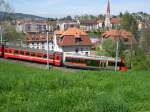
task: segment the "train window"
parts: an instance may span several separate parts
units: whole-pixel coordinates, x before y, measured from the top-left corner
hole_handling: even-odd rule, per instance
[[[72,58],[66,58],[66,62],[72,62]]]
[[[89,66],[93,66],[98,67],[99,65],[99,61],[95,60],[86,60],[87,65]]]
[[[26,52],[26,55],[29,56],[31,54],[28,52]]]
[[[37,57],[41,57],[43,56],[39,53],[38,52]]]
[[[115,66],[115,62],[108,62],[108,66]]]
[[[115,67],[115,62],[109,62],[108,65],[109,66]],[[117,65],[118,66],[123,66],[122,63],[118,62]]]
[[[43,58],[47,58],[47,56],[48,55],[44,54]]]
[[[12,53],[11,49],[10,51],[9,49],[9,53]]]
[[[5,50],[6,54],[8,51],[6,48]]]
[[[18,54],[18,50],[15,50],[14,53],[17,54]]]
[[[24,55],[24,51],[20,51],[20,54],[23,55]]]
[[[120,66],[124,66],[124,63],[122,63],[118,62],[117,65]]]
[[[31,53],[31,56],[35,57],[37,55],[35,53]]]
[[[59,60],[59,56],[56,56],[56,60]]]
[[[49,55],[49,59],[53,59],[54,58],[53,55]]]

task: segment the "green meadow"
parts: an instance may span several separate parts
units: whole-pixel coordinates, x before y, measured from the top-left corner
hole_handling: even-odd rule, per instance
[[[10,63],[6,64],[0,61],[0,112],[150,112],[150,71],[132,71],[124,72],[102,71],[83,71],[71,72],[54,69],[50,70],[46,70],[35,68],[25,66],[21,64],[12,64]]]

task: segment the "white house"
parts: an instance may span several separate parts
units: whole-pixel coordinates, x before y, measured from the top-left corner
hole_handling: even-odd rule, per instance
[[[64,31],[68,29],[68,28],[75,27],[79,27],[78,23],[76,21],[72,20],[58,20],[57,22],[57,26],[59,30]]]
[[[47,50],[48,50],[47,39],[47,35],[45,34],[27,34],[26,43],[27,43],[27,47],[34,49]],[[52,35],[50,35],[49,38],[49,49],[50,51],[54,51],[54,46],[52,38]]]
[[[101,20],[96,20],[92,19],[94,20],[78,20],[78,24],[80,25],[80,29],[86,32],[89,32],[96,31],[102,28],[103,26],[103,21]]]
[[[65,54],[75,54],[86,55],[90,55],[91,52],[89,51],[91,51],[92,43],[90,39],[86,33],[81,30],[77,28],[69,28],[68,30],[64,31],[57,31],[55,32],[53,41],[54,43],[54,51],[63,52]]]

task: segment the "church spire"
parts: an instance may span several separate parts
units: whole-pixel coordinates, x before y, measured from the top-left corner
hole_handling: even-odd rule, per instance
[[[108,0],[107,9],[107,14],[110,14],[110,1]]]
[[[111,14],[110,9],[110,1],[108,0],[106,13],[105,22],[105,27],[107,28],[111,28],[111,16],[110,12]]]

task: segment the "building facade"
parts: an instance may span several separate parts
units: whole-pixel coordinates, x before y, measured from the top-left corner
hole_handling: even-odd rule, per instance
[[[96,20],[92,19],[94,20],[78,20],[78,24],[80,25],[80,29],[86,32],[91,32],[96,31],[102,28],[103,26],[103,21],[101,20]]]
[[[45,20],[17,20],[16,23],[16,31],[26,33],[40,33],[45,32],[46,28],[48,27],[50,32],[53,32],[56,28],[56,22],[55,21],[49,22]]]
[[[27,34],[26,42],[26,46],[29,48],[34,49],[44,50],[48,50],[47,39],[47,34]],[[50,33],[49,36],[49,44],[48,42],[49,46],[49,51],[54,51],[54,47],[52,35]]]
[[[79,25],[76,21],[72,20],[58,20],[57,23],[58,30],[64,31],[68,29],[69,28],[70,28],[74,27],[79,28]]]

